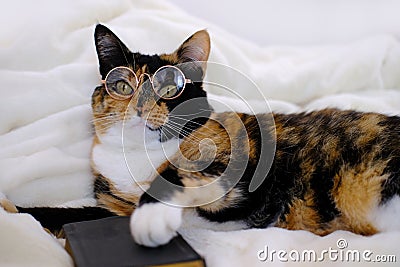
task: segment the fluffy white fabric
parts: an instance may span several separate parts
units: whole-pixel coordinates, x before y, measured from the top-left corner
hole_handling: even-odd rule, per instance
[[[125,0],[58,1],[42,0],[39,5],[36,1],[10,1],[2,7],[0,45],[0,74],[1,88],[0,109],[2,116],[0,127],[0,191],[17,204],[23,206],[70,206],[93,205],[92,182],[89,166],[89,155],[92,135],[90,105],[90,95],[99,81],[98,67],[93,40],[94,25],[98,22],[106,23],[131,49],[147,53],[171,52],[188,36],[196,30],[208,28],[212,39],[212,51],[210,61],[226,64],[239,70],[252,79],[270,101],[272,109],[283,112],[320,108],[329,106],[377,111],[392,114],[400,114],[400,42],[391,36],[376,36],[350,44],[318,47],[260,47],[232,35],[207,22],[196,19],[164,1],[148,0],[129,1]],[[319,237],[306,232],[276,229],[218,232],[202,229],[198,222],[189,222],[181,230],[182,234],[206,259],[208,266],[262,266],[272,262],[258,260],[256,253],[267,245],[274,250],[313,249],[320,251],[336,246],[337,238],[346,238],[350,249],[367,249],[376,254],[395,254],[400,259],[398,244],[400,232],[383,233],[368,238],[341,231],[325,237]],[[0,211],[0,264],[8,266],[72,266],[72,262],[59,243],[47,235],[32,217],[22,214],[10,214]],[[263,109],[263,102],[258,102],[259,95],[248,89],[239,76],[225,76],[213,72],[206,77],[210,81],[221,81],[251,102],[253,107]],[[242,104],[226,97],[214,97],[242,111]],[[214,94],[225,94],[220,89],[208,88]],[[342,265],[341,261],[327,262],[333,265]],[[281,263],[276,260],[271,264]],[[308,266],[312,263],[302,262]]]

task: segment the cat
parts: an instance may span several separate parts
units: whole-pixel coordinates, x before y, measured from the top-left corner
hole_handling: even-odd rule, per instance
[[[205,30],[197,31],[170,54],[146,55],[131,52],[113,32],[103,25],[96,25],[95,42],[102,82],[94,91],[92,97],[93,123],[95,131],[91,155],[91,163],[94,176],[94,192],[99,206],[89,213],[95,216],[126,215],[131,216],[130,228],[134,239],[139,244],[153,247],[164,244],[174,237],[182,223],[184,211],[216,226],[234,221],[239,228],[255,228],[278,227],[294,230],[306,230],[322,236],[337,230],[346,230],[363,235],[372,235],[380,231],[399,229],[400,199],[400,117],[346,110],[331,109],[289,114],[272,113],[255,115],[231,112],[214,113],[202,84],[210,51],[210,37]],[[187,81],[184,87],[172,91],[173,98],[163,98],[154,91],[157,81],[153,75],[166,66],[172,71],[180,71]],[[249,190],[258,165],[265,169],[260,183],[255,190]],[[121,83],[107,86],[107,81],[119,70],[129,76]],[[231,163],[241,165],[240,173],[228,168]],[[265,149],[268,155],[274,151],[272,159],[261,156]],[[192,191],[194,187],[207,188],[206,190]],[[85,206],[80,214],[85,217]],[[194,100],[196,104],[183,105]],[[169,88],[163,94],[170,94]],[[272,161],[267,167],[265,161]]]
[[[156,167],[165,161],[167,157],[173,155],[178,148],[179,136],[166,136],[174,131],[171,129],[167,132],[164,127],[163,135],[157,128],[160,120],[159,115],[164,116],[183,102],[197,98],[197,106],[189,108],[185,112],[203,114],[203,118],[195,118],[185,126],[184,132],[189,133],[204,123],[210,114],[212,109],[207,100],[205,91],[201,88],[201,84],[188,84],[186,88],[178,98],[166,101],[160,99],[150,90],[135,93],[136,99],[134,105],[131,98],[123,99],[113,98],[103,85],[96,88],[92,96],[92,105],[95,134],[92,148],[91,159],[92,170],[95,178],[94,187],[95,195],[99,205],[118,215],[130,215],[138,203],[143,190],[148,188],[156,172]],[[154,55],[150,56],[131,52],[113,32],[103,25],[97,25],[95,32],[95,41],[98,57],[100,74],[103,81],[112,69],[122,66],[132,68],[138,78],[143,73],[153,73],[158,69],[163,66],[195,61],[205,61],[208,57],[209,38],[206,31],[199,31],[189,38],[172,54]],[[133,129],[124,131],[126,143],[121,141],[121,135],[124,127]],[[148,117],[146,121],[142,119],[151,109],[153,113],[160,113]],[[132,160],[136,163],[128,169],[125,160]],[[146,154],[151,156],[151,161],[147,160]],[[153,128],[148,125],[152,122]],[[201,72],[196,74],[202,76]]]
[[[126,139],[130,139],[129,146],[122,147],[121,138],[123,122],[125,111],[130,101],[127,99],[123,101],[112,98],[105,89],[104,84],[94,89],[91,105],[92,106],[94,135],[91,156],[91,167],[94,179],[93,190],[98,205],[94,207],[69,208],[59,207],[23,207],[15,206],[5,198],[0,198],[0,204],[12,213],[17,211],[33,215],[44,227],[59,237],[63,237],[62,226],[67,223],[102,218],[117,215],[123,216],[130,215],[136,206],[144,189],[148,187],[155,172],[155,168],[151,164],[156,166],[162,163],[167,157],[164,153],[172,155],[178,149],[179,139],[172,136],[163,135],[166,139],[161,142],[157,132],[146,127],[137,127]],[[196,61],[208,58],[208,54],[200,54],[209,50],[199,51],[191,51],[192,47],[209,45],[208,33],[201,31],[189,38],[173,55],[150,56],[130,52],[117,36],[106,27],[100,24],[95,27],[94,37],[99,63],[99,70],[103,81],[112,68],[120,66],[136,66],[136,71],[143,71],[146,65],[147,70],[153,71],[163,65],[189,61]],[[206,118],[212,110],[206,99],[205,90],[186,90],[179,98],[182,101],[199,97],[203,99],[197,103],[206,110],[204,112]],[[204,118],[196,118],[184,127],[187,132],[192,131],[199,124],[203,124]],[[136,166],[130,169],[126,166],[124,156],[135,159]],[[170,100],[167,105],[160,107],[173,109],[179,102]],[[148,161],[142,156],[146,154],[152,155],[152,161]],[[132,175],[139,178],[136,182],[132,179]],[[122,153],[124,147],[126,154]],[[147,141],[146,146],[143,141]]]
[[[207,221],[221,223],[232,221],[239,222],[246,228],[263,228],[272,226],[295,230],[302,229],[322,236],[337,230],[345,230],[364,235],[371,235],[383,230],[399,226],[395,211],[399,212],[400,180],[400,117],[346,110],[328,109],[303,113],[283,114],[278,113],[253,115],[233,112],[215,113],[209,103],[201,82],[207,68],[203,63],[192,73],[182,69],[186,77],[197,82],[188,83],[180,95],[170,100],[158,97],[147,82],[162,66],[179,66],[184,63],[207,62],[210,51],[210,38],[205,30],[194,33],[174,53],[150,56],[131,52],[123,42],[105,26],[98,25],[96,29],[96,45],[102,79],[106,80],[108,74],[115,68],[123,66],[131,69],[140,79],[138,86],[130,84],[128,98],[114,99],[104,84],[96,88],[92,98],[96,132],[92,154],[93,169],[96,177],[95,190],[99,203],[114,213],[121,215],[131,215],[131,231],[136,242],[148,246],[156,246],[167,243],[175,234],[182,222],[182,211],[189,209],[194,210],[196,214]],[[262,167],[261,157],[262,149],[271,148],[270,142],[276,143],[276,151],[270,168],[259,187],[253,193],[248,190],[258,162]],[[177,115],[170,116],[178,105],[196,98],[196,105],[189,105],[180,116],[187,116],[201,112],[201,116],[177,122],[171,122]],[[150,145],[154,151],[165,149],[156,159],[153,167],[144,165],[145,147]],[[121,145],[122,122],[131,123],[132,130],[124,138],[134,143]],[[227,176],[225,172],[230,163],[239,164],[244,158],[245,168],[235,174],[235,167]],[[207,190],[195,192],[190,188],[210,185]],[[209,162],[206,167],[198,170],[199,158],[203,162]],[[135,162],[131,167],[133,174],[128,171],[126,165],[128,161]],[[200,148],[201,142],[206,139],[213,142]],[[179,139],[179,150],[176,144],[175,139]],[[271,125],[271,115],[276,125]],[[122,146],[126,155],[127,159],[123,157]],[[133,182],[131,175],[135,177],[137,184]],[[166,132],[171,134],[165,139]]]

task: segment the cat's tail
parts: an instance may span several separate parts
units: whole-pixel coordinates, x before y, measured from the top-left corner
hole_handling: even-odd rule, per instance
[[[34,218],[40,222],[42,226],[58,236],[62,236],[63,234],[61,230],[63,225],[69,223],[89,220],[93,220],[113,216],[117,215],[105,209],[100,207],[95,207],[87,206],[89,207],[74,208],[32,207],[31,208],[17,207],[18,212],[31,214]]]

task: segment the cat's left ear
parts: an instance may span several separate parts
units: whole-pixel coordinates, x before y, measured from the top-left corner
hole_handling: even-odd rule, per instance
[[[206,62],[208,59],[210,51],[210,36],[206,30],[200,30],[195,33],[183,42],[182,44],[175,52],[177,58],[179,63],[198,62],[202,62],[201,66],[203,70],[203,76],[206,68]]]
[[[131,58],[132,54],[125,44],[109,29],[105,25],[98,24],[95,29],[95,33],[94,36],[95,40],[95,44],[99,62],[99,66],[100,74],[104,80],[110,70],[116,67],[121,66],[125,66],[130,63],[127,60]]]

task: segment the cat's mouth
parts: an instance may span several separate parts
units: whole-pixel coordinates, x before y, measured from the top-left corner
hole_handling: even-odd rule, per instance
[[[174,137],[175,137],[172,133],[171,135],[171,130],[168,130],[168,126],[167,125],[163,125],[155,126],[150,123],[147,123],[146,121],[146,128],[153,132],[155,132],[159,133],[159,141],[161,142],[165,142],[169,140]]]
[[[127,125],[131,127],[128,128],[138,129],[142,129],[146,128],[152,131],[157,131],[159,127],[158,127],[154,125],[150,122],[139,117],[132,117]]]
[[[152,131],[158,131],[163,127],[161,126],[155,126],[149,122],[147,121],[145,121],[144,124],[145,127]]]
[[[149,114],[144,119],[142,116],[141,120],[143,121],[145,127],[150,130],[153,131],[160,131],[164,125],[168,123],[168,118],[165,116]]]
[[[134,130],[136,129],[140,131],[143,131],[143,129],[147,129],[151,132],[157,133],[159,136],[160,141],[163,142],[168,140],[172,138],[179,138],[180,134],[177,130],[180,127],[172,127],[175,125],[171,125],[168,123],[168,119],[166,122],[165,120],[161,121],[160,118],[154,118],[146,119],[139,117],[135,117],[131,118],[130,128]]]

